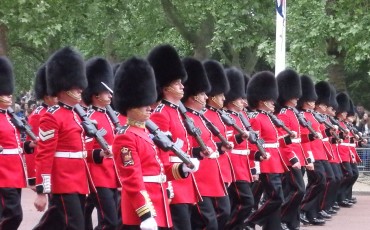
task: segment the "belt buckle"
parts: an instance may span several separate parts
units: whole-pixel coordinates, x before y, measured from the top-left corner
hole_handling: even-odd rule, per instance
[[[82,157],[85,158],[87,157],[87,151],[82,151]]]
[[[162,183],[165,183],[166,181],[166,175],[162,174],[160,176],[160,181],[158,182]]]
[[[23,149],[19,147],[16,149],[18,149],[18,153],[21,154],[23,151]]]

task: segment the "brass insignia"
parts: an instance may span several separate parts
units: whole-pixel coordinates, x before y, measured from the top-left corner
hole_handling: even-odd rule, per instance
[[[125,147],[124,146],[121,150],[121,158],[122,162],[125,167],[127,166],[131,166],[135,164],[134,163],[131,153],[131,150]]]

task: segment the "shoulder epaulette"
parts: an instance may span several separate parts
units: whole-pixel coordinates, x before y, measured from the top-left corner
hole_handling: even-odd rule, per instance
[[[282,108],[280,111],[280,114],[285,114],[287,110],[286,108]]]
[[[164,107],[165,105],[162,103],[161,103],[155,108],[154,112],[161,112],[161,111]]]
[[[248,116],[251,120],[251,118],[256,118],[259,113],[257,112],[250,112],[249,111]]]
[[[60,110],[60,106],[59,105],[56,105],[49,107],[47,111],[48,112],[52,114],[55,113],[59,108]]]
[[[86,114],[87,114],[88,117],[92,117],[90,116],[96,111],[93,109],[89,109]]]
[[[44,107],[43,106],[39,106],[35,109],[34,114],[39,114]]]
[[[123,125],[125,126],[122,126],[118,132],[118,134],[124,134],[127,130],[129,126],[127,125]]]

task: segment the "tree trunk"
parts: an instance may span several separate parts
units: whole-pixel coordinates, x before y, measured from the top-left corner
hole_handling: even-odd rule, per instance
[[[8,52],[8,48],[7,37],[8,29],[5,24],[0,23],[0,56],[7,56]]]

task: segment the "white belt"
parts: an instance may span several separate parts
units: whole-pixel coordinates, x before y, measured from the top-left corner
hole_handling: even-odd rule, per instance
[[[356,144],[354,143],[342,143],[339,145],[350,147],[356,147]]]
[[[143,181],[149,183],[165,183],[166,181],[166,175],[160,174],[162,175],[152,176],[143,176]]]
[[[291,143],[301,143],[301,138],[294,138],[290,140],[293,142]]]
[[[250,154],[250,150],[242,150],[232,149],[231,152],[232,154],[245,155],[249,155]]]
[[[0,151],[0,154],[9,155],[14,155],[23,153],[23,149],[21,148],[16,148],[12,149],[2,149],[4,150]]]
[[[174,163],[183,163],[183,162],[179,157],[175,156],[170,156],[169,158],[169,162]],[[195,158],[191,158],[189,159],[193,159]]]
[[[279,147],[279,143],[266,143],[262,145],[264,146],[262,147],[267,148],[278,148]]]
[[[322,141],[329,141],[329,138],[327,137],[325,138],[323,138]]]
[[[79,151],[77,152],[57,152],[55,153],[55,157],[60,158],[86,158],[87,154],[87,152],[85,151]]]
[[[206,158],[212,159],[216,159],[219,158],[219,153],[220,152],[216,151],[212,153]]]

